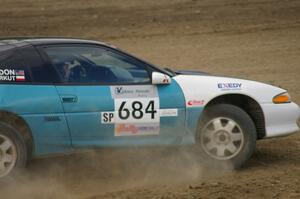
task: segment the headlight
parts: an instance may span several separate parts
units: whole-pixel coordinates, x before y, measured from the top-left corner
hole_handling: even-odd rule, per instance
[[[289,103],[291,102],[291,98],[289,94],[286,92],[281,94],[280,94],[274,97],[273,99],[273,103],[277,104],[284,103]]]

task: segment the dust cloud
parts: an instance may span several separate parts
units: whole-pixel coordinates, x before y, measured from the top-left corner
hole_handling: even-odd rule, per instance
[[[106,149],[87,151],[67,156],[35,160],[30,164],[26,170],[0,180],[0,190],[1,194],[0,198],[11,199],[19,198],[26,199],[74,198],[90,198],[94,196],[101,195],[126,189],[134,189],[139,187],[150,186],[178,185],[182,183],[193,182],[200,182],[205,178],[222,174],[218,169],[218,173],[210,172],[206,165],[202,162],[203,158],[196,151],[194,147],[152,147],[142,148],[136,147],[132,148]]]

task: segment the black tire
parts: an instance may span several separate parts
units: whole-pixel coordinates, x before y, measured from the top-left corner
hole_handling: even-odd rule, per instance
[[[0,178],[11,175],[12,174],[17,172],[15,171],[22,169],[26,166],[27,160],[27,155],[26,145],[20,134],[12,127],[4,123],[0,122],[0,161],[1,163],[1,157],[3,162],[4,159],[4,155],[7,154],[13,156],[14,156],[13,161],[4,163],[10,169],[7,169],[7,171],[0,170]],[[7,148],[5,147],[1,147],[1,145],[7,140],[10,144],[10,148],[5,151],[1,148]]]
[[[250,158],[254,151],[256,146],[256,141],[257,135],[254,123],[248,114],[240,108],[236,106],[228,104],[216,104],[205,109],[203,115],[199,124],[196,138],[197,142],[197,148],[199,148],[209,166],[215,168],[235,169],[239,168]],[[231,132],[227,130],[234,126]]]

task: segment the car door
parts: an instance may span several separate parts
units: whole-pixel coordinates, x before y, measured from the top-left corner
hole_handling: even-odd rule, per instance
[[[1,80],[0,87],[0,111],[3,111],[13,113],[24,119],[30,128],[34,145],[33,150],[34,156],[67,152],[71,150],[71,141],[62,106],[55,87],[52,83],[52,76],[48,68],[44,66],[38,53],[32,46],[26,46],[12,52],[1,54],[0,59],[0,76]]]
[[[168,85],[161,85],[157,86],[151,84],[151,71],[145,63],[114,49],[99,45],[75,44],[66,44],[62,45],[50,45],[40,48],[45,54],[45,56],[56,70],[60,73],[61,81],[57,83],[56,88],[61,100],[65,113],[72,139],[72,143],[74,147],[113,146],[123,145],[168,144],[178,142],[184,133],[184,122],[185,118],[184,99],[182,92],[175,81]]]

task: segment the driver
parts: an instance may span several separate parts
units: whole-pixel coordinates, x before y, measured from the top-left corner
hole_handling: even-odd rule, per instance
[[[69,80],[70,75],[71,71],[71,67],[72,67],[70,62],[64,62],[62,66],[62,73],[64,82],[68,82]]]

